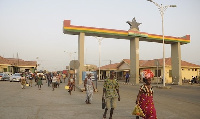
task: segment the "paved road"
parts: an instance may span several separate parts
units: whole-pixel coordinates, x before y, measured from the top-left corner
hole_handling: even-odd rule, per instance
[[[98,92],[94,93],[92,104],[85,104],[85,92],[81,92],[77,90],[72,92],[71,96],[64,88],[65,84],[61,83],[60,87],[55,89],[54,91],[43,82],[42,90],[38,90],[36,86],[30,87],[26,87],[26,89],[21,89],[19,82],[6,82],[2,81],[0,84],[0,119],[102,119],[102,115],[104,110],[101,109],[101,105],[102,87],[103,82],[98,82]],[[200,119],[200,85],[187,85],[181,86],[173,85],[171,89],[162,89],[154,88],[154,101],[157,113],[158,119]],[[138,92],[139,86],[124,85],[121,81],[120,84],[120,89],[121,101],[117,103],[117,107],[114,111],[113,119],[135,119],[135,116],[132,116],[131,113],[135,105],[136,96]]]

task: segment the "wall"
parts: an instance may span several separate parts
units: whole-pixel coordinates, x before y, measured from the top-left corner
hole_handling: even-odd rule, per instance
[[[9,66],[2,66],[1,64],[0,68],[0,72],[5,72],[4,70],[5,68],[7,71],[6,72],[8,72],[8,67]]]
[[[182,68],[182,79],[186,78],[184,79],[190,79],[191,81],[193,75],[194,76],[200,76],[198,74],[199,70],[198,68],[196,72],[195,69],[189,68]]]

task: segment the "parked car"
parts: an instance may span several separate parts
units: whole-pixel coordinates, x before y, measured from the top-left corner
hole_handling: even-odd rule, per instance
[[[12,75],[10,79],[10,82],[19,82],[21,78],[21,73],[16,73]]]
[[[12,74],[11,72],[10,72],[2,72],[8,74],[11,78]]]
[[[9,81],[10,80],[10,76],[8,74],[4,73],[0,73],[0,80],[3,81]]]

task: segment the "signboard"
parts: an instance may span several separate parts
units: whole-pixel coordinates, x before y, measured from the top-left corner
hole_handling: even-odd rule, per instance
[[[84,79],[87,78],[87,74],[90,73],[91,73],[91,76],[92,80],[97,80],[97,72],[95,71],[86,71],[82,72],[82,80],[86,80]]]
[[[70,61],[70,68],[74,69],[78,69],[80,65],[79,61],[77,60],[74,60]]]

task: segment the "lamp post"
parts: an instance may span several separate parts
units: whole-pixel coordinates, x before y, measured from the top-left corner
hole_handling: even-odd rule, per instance
[[[39,57],[36,57],[37,65],[37,71],[38,71],[41,64],[39,62]]]
[[[171,5],[163,6],[162,4],[160,5],[155,2],[152,0],[146,0],[153,3],[154,3],[158,8],[160,12],[162,20],[162,32],[163,46],[163,86],[165,86],[165,50],[164,43],[165,45],[164,38],[164,27],[163,23],[164,19],[163,21],[164,17],[163,19],[164,13],[168,7],[176,7],[176,5]]]
[[[100,38],[94,37],[98,40],[99,46],[99,72],[98,77],[100,81],[100,67],[101,61],[100,63],[101,59],[100,61],[101,55],[101,42],[103,39],[104,38]]]

